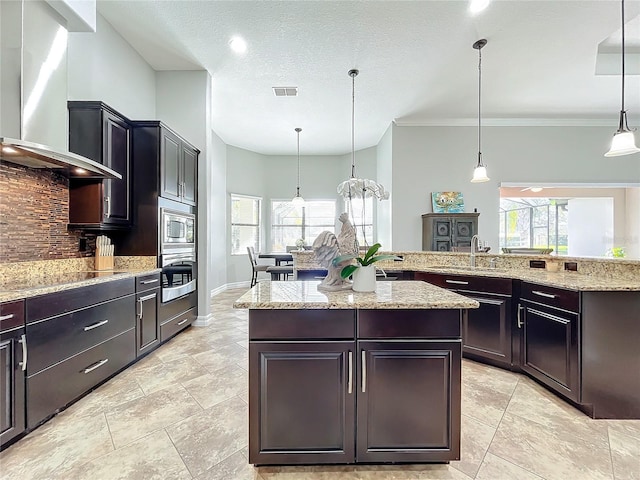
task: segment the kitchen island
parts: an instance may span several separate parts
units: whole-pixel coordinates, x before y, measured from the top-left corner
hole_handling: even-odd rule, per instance
[[[249,309],[249,462],[258,465],[403,462],[445,462],[460,459],[461,345],[461,325],[468,308],[478,308],[478,302],[424,282],[387,282],[379,284],[375,293],[317,291],[318,281],[262,282],[238,299],[233,307]]]

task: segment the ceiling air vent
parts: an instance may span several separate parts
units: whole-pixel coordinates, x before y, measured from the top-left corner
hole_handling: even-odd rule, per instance
[[[290,96],[297,96],[298,92],[298,88],[296,87],[272,87],[274,93],[276,97]]]

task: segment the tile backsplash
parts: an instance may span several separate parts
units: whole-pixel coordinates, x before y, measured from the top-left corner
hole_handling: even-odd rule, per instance
[[[85,252],[79,252],[79,242],[82,232],[67,230],[69,214],[69,191],[67,178],[53,171],[33,169],[6,163],[0,163],[0,263],[76,258],[93,255],[90,249]]]

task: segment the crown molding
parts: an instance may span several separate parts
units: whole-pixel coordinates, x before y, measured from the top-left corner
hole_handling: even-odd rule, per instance
[[[546,127],[550,126],[563,127],[615,127],[618,121],[614,118],[610,119],[573,119],[569,118],[565,119],[557,118],[482,118],[482,126],[495,126],[506,127],[511,126],[515,127],[526,126],[530,127],[535,126]],[[429,126],[470,126],[477,127],[478,123],[478,118],[444,118],[440,119],[429,119],[418,121],[395,119],[393,121],[396,126],[418,127]]]

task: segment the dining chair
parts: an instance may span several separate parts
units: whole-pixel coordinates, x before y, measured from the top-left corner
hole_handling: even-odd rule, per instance
[[[248,245],[247,250],[249,259],[251,263],[252,271],[252,277],[250,286],[252,287],[256,285],[257,281],[258,273],[261,272],[266,272],[271,265],[262,265],[257,263],[257,257],[254,248]]]

